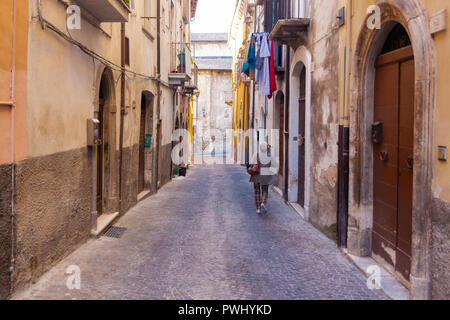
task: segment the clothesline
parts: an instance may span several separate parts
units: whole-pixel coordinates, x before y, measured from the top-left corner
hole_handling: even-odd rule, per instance
[[[258,36],[269,35],[269,33],[267,32],[261,32],[259,33],[252,33],[252,37]]]
[[[268,39],[269,33],[267,32],[260,33],[253,33],[251,39],[246,60],[242,68],[241,72],[246,74],[253,80],[255,80],[255,72],[257,72],[257,76],[258,90],[270,99],[272,98],[272,93],[277,90],[274,68],[274,42]]]

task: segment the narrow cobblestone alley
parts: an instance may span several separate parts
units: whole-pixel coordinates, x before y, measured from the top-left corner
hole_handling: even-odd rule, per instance
[[[244,168],[236,166],[198,167],[190,170],[187,179],[172,181],[157,194],[141,202],[115,224],[127,229],[120,239],[102,237],[96,240],[91,240],[62,261],[28,290],[16,295],[15,299],[383,299],[387,298],[382,291],[367,290],[365,277],[343,257],[333,242],[304,221],[276,195],[271,193],[269,203],[269,214],[265,216],[256,215],[253,202],[253,190]],[[67,278],[66,271],[71,264],[81,268],[81,290],[69,290],[66,285]]]

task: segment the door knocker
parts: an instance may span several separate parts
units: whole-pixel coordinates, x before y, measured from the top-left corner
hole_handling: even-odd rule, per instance
[[[381,151],[379,155],[380,160],[384,162],[387,162],[388,158],[388,152],[386,151]]]
[[[303,146],[305,142],[305,137],[301,134],[299,134],[298,137],[298,142],[299,146]]]

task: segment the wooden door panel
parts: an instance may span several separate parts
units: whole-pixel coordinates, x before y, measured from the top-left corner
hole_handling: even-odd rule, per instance
[[[398,105],[399,97],[398,90],[399,72],[398,65],[393,64],[378,66],[375,81],[374,112],[374,122],[383,122],[382,141],[381,145],[373,144],[374,170],[373,187],[374,193],[373,236],[372,247],[373,253],[381,258],[393,266],[395,266],[395,261],[398,197],[398,114]],[[384,160],[381,159],[381,152],[387,152],[387,158]]]
[[[395,257],[396,251],[395,247],[391,242],[387,242],[385,236],[380,236],[377,232],[373,232],[372,245],[372,250],[375,255],[379,256],[385,261],[394,267],[395,263]]]
[[[299,100],[299,122],[298,129],[299,127],[298,135],[299,133],[298,160],[298,202],[303,208],[305,204],[305,147],[306,139],[305,141],[306,124],[305,120],[306,114],[306,70],[307,69],[303,68],[300,77]]]
[[[410,253],[408,254],[403,251],[399,248],[397,246],[396,253],[396,259],[395,270],[399,273],[408,281],[409,281],[411,269],[411,260]]]
[[[397,185],[398,183],[398,168],[395,166],[386,165],[385,163],[379,160],[378,161],[374,161],[374,170],[379,174],[373,178],[377,181],[392,185]]]
[[[278,107],[280,108],[279,113],[280,113],[279,126],[280,131],[279,132],[279,174],[283,176],[284,174],[283,169],[284,171],[284,120],[285,122],[284,115],[284,104],[282,104]]]
[[[303,141],[299,143],[298,168],[298,202],[303,208],[304,206],[305,182],[305,123],[305,99],[299,101],[299,136]]]
[[[97,205],[97,212],[100,216],[103,212],[103,181],[104,159],[104,119],[103,110],[104,106],[100,103],[98,115],[97,119],[99,120],[98,130],[99,134],[98,138],[99,143],[97,147]]]
[[[139,161],[138,184],[138,192],[142,192],[145,188],[145,144],[146,122],[146,108],[145,101],[142,105],[141,114],[140,128],[139,149]],[[143,97],[144,101],[146,100]]]
[[[386,64],[378,64],[375,83],[374,116],[375,121],[383,121],[383,145],[374,145],[374,211],[373,252],[395,267],[396,271],[408,280],[411,266],[412,205],[413,184],[414,126],[414,60],[408,60],[412,51],[403,49],[400,51],[382,56],[377,60]],[[387,161],[380,161],[379,156],[380,151],[388,151],[388,157]],[[387,58],[395,56],[398,60],[386,60]]]
[[[374,201],[374,210],[378,210],[381,214],[377,214],[374,218],[373,225],[373,230],[381,236],[382,236],[384,240],[395,246],[396,240],[396,221],[397,209],[390,206],[380,201]]]
[[[397,241],[397,261],[396,270],[400,273],[407,279],[409,279],[411,259],[412,227],[412,205],[413,183],[414,157],[414,97],[415,93],[414,82],[414,60],[410,60],[400,63],[400,107],[399,112],[400,116],[399,127],[399,179],[398,210]]]
[[[380,201],[387,205],[393,207],[391,208],[396,208],[397,206],[397,187],[391,184],[389,184],[382,182],[377,180],[374,184],[374,198],[379,199],[383,199],[378,201]]]

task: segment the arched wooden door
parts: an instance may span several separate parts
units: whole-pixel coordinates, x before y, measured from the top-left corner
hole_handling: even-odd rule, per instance
[[[298,202],[303,208],[305,204],[305,156],[306,150],[305,146],[306,122],[306,68],[303,66],[300,76],[299,101],[299,109],[298,113],[299,117],[298,134]]]
[[[108,90],[106,77],[107,76],[103,75],[100,85],[99,96],[99,107],[97,115],[97,119],[99,120],[98,135],[97,160],[97,188],[96,192],[97,194],[96,198],[97,206],[97,214],[100,215],[104,213],[104,190],[105,182],[104,184],[105,166],[106,161],[105,159],[107,152],[105,148],[105,129],[107,128],[107,124],[104,122],[107,118],[106,105],[108,102]]]
[[[413,172],[414,168],[414,85],[415,81],[413,49],[409,44],[409,38],[405,39],[406,32],[401,26],[394,29],[386,43],[384,51],[378,58],[376,62],[375,96],[374,105],[374,118],[375,122],[372,130],[374,165],[374,219],[372,249],[375,256],[381,258],[394,267],[397,272],[409,282],[411,264]]]
[[[147,126],[147,101],[146,96],[142,93],[141,102],[141,111],[140,126],[139,149],[139,160],[138,183],[138,191],[139,193],[145,190],[145,141]]]

